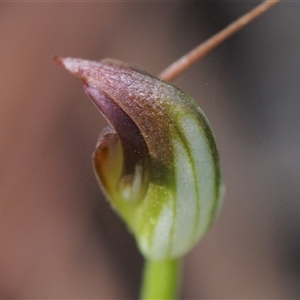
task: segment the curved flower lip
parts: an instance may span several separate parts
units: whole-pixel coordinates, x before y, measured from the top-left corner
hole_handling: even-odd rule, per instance
[[[142,164],[146,168],[148,153],[147,146],[138,128],[119,106],[118,106],[106,95],[95,87],[85,85],[84,89],[87,95],[92,99],[97,99],[96,105],[108,121],[113,127],[119,138],[122,145],[123,152],[124,158],[125,156],[124,162],[123,175],[125,176],[134,173],[134,169],[137,164]]]
[[[79,59],[61,58],[54,58],[63,66],[73,74],[83,79],[85,92],[93,102],[112,127],[108,130],[104,130],[99,138],[95,152],[93,156],[95,169],[97,174],[100,178],[100,183],[107,194],[115,193],[114,189],[118,188],[123,199],[133,202],[137,201],[142,198],[146,191],[147,183],[149,176],[148,160],[149,160],[148,149],[140,130],[132,120],[112,98],[102,90],[101,90],[94,84],[90,83],[91,80],[87,71],[93,70],[92,67],[93,63]],[[109,163],[104,160],[118,160],[117,154],[112,155],[112,149],[110,158],[107,153],[111,148],[115,148],[118,142],[120,142],[122,151],[122,170],[119,170],[119,174],[113,175],[119,177],[115,181],[115,186],[111,185],[113,171],[103,166]],[[109,164],[109,168],[118,169],[117,164]],[[133,186],[132,192],[128,192],[128,186]],[[124,191],[127,190],[127,196]]]
[[[147,146],[138,128],[130,118],[115,102],[104,93],[95,87],[85,84],[84,89],[87,95],[92,99],[103,115],[114,128],[110,128],[109,133],[105,129],[102,133],[99,138],[95,152],[93,156],[97,173],[101,178],[101,184],[103,184],[105,189],[109,189],[110,174],[105,176],[106,172],[102,169],[103,163],[103,153],[107,151],[108,148],[115,147],[116,142],[120,141],[122,151],[122,169],[119,175],[118,181],[116,185],[119,191],[123,189],[127,186],[134,186],[134,189],[126,195],[123,191],[123,198],[133,202],[142,198],[146,190],[149,170],[148,163],[149,158]],[[110,193],[113,193],[113,187],[110,187]],[[110,159],[115,160],[118,158],[114,156]]]

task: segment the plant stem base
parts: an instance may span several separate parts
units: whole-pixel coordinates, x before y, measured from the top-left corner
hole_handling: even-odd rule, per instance
[[[164,260],[160,261],[146,260],[144,272],[143,277],[143,281],[140,300],[152,299],[176,299],[179,290],[180,278],[180,259],[172,259],[170,260]]]

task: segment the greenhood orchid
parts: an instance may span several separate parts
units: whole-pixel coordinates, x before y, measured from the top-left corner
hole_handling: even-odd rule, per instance
[[[73,74],[83,79],[85,92],[107,120],[109,124],[100,135],[93,157],[94,170],[104,193],[114,208],[124,220],[136,239],[139,247],[145,257],[152,260],[158,260],[178,258],[186,254],[207,231],[213,223],[222,201],[223,189],[217,149],[214,135],[208,121],[193,99],[174,86],[150,75],[136,67],[114,60],[108,59],[97,62],[80,59],[66,58],[57,58],[58,62]]]

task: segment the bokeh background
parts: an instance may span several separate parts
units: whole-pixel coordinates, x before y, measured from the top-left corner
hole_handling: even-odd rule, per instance
[[[41,2],[15,3],[7,1],[0,4],[0,298],[14,298],[133,299],[137,298],[143,261],[132,238],[104,199],[93,175],[91,156],[98,136],[105,121],[82,91],[80,80],[70,75],[52,61],[53,54],[97,60],[108,57],[139,64],[153,74],[157,74],[180,56],[256,5],[256,1],[227,1],[101,2]],[[184,275],[181,295],[183,299],[300,298],[300,84],[300,3],[296,1],[280,3],[211,53],[173,83],[195,98],[210,120],[217,137],[227,190],[223,209],[217,222],[209,233],[184,260]]]

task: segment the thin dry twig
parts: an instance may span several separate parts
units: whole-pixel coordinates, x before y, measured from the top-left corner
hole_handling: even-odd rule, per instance
[[[198,46],[192,50],[176,61],[163,71],[159,76],[159,78],[165,81],[172,81],[192,65],[225,40],[248,24],[250,22],[273,6],[281,0],[266,0],[256,7],[229,25],[221,31],[214,35],[209,39]]]

